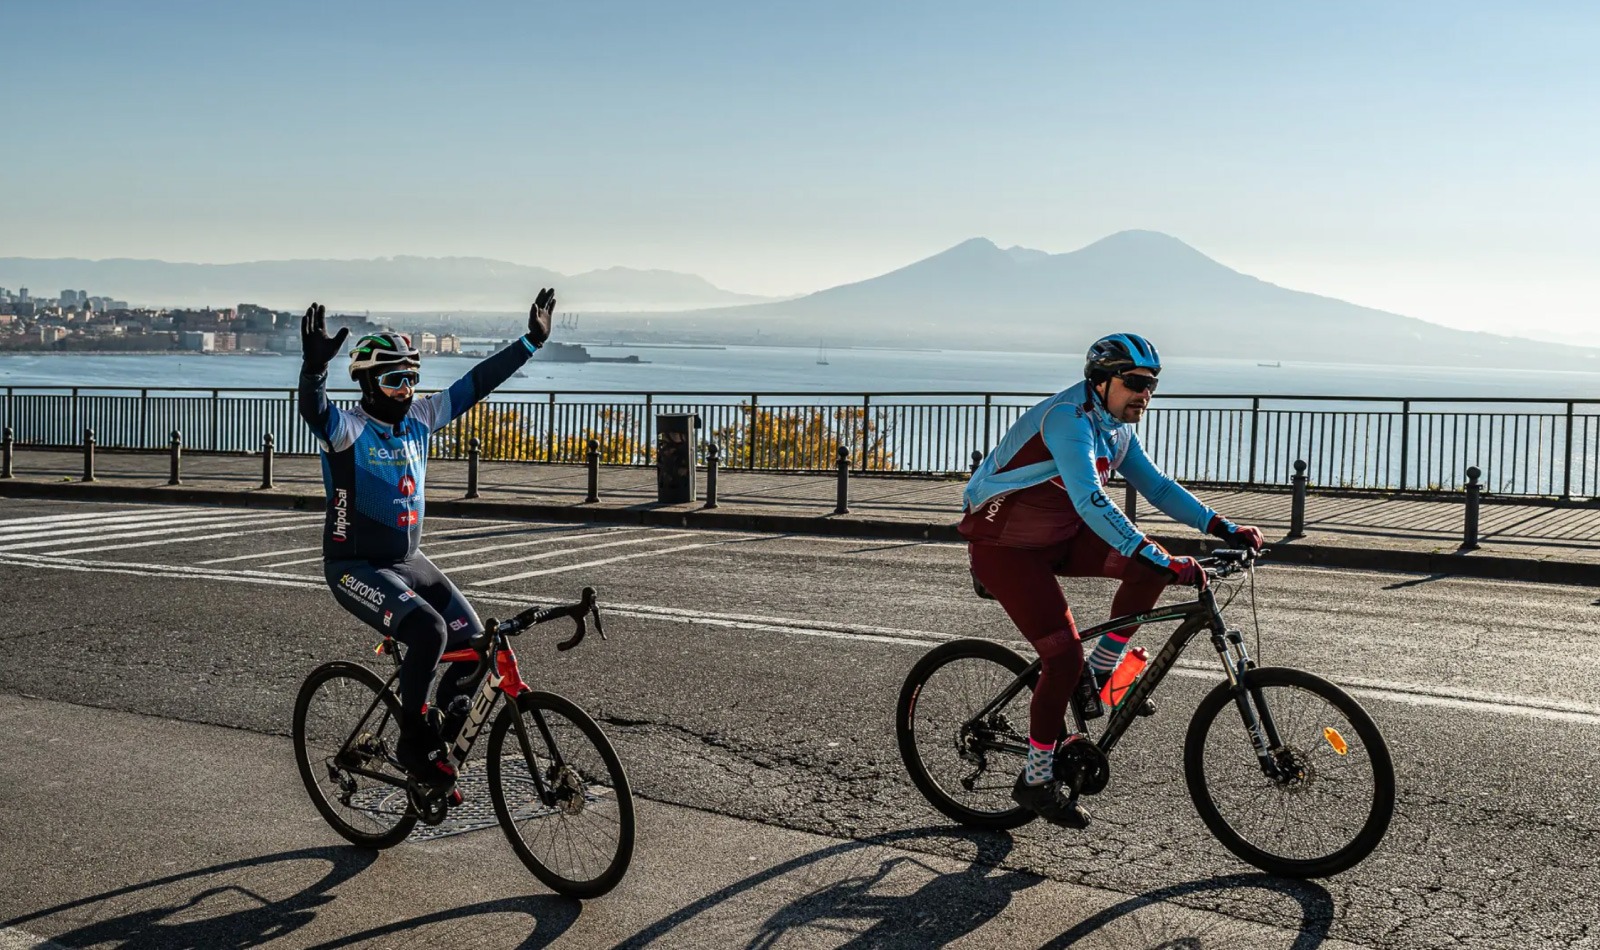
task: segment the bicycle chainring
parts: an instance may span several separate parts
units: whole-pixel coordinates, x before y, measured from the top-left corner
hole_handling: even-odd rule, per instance
[[[1103,791],[1109,781],[1110,773],[1109,762],[1104,752],[1096,745],[1086,739],[1078,739],[1058,748],[1054,760],[1054,775],[1078,794],[1095,795]]]

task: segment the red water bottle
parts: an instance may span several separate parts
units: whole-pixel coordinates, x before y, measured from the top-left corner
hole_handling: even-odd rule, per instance
[[[1100,694],[1102,701],[1108,706],[1114,706],[1118,704],[1147,665],[1148,655],[1143,647],[1136,647],[1126,653],[1107,681]]]

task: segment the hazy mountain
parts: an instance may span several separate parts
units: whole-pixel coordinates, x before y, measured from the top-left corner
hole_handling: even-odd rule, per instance
[[[136,306],[229,306],[245,301],[292,311],[318,299],[343,310],[520,310],[540,286],[557,286],[562,310],[649,310],[679,309],[759,302],[771,299],[727,292],[692,274],[614,267],[570,276],[546,269],[480,258],[394,257],[362,260],[280,260],[216,265],[128,259],[103,260],[0,258],[0,285],[14,290],[27,286],[34,295],[54,297],[68,287],[127,301]]]
[[[1600,351],[1458,330],[1322,296],[1290,290],[1232,270],[1173,237],[1151,231],[1125,231],[1069,253],[1052,254],[1016,247],[1004,250],[978,237],[892,272],[788,301],[660,316],[649,321],[655,331],[674,326],[698,336],[763,339],[813,342],[825,337],[836,344],[891,344],[1080,352],[1099,334],[1126,329],[1151,335],[1165,353],[1253,359],[1597,369]]]

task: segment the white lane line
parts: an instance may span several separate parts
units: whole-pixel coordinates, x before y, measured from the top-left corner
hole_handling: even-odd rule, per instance
[[[931,631],[738,614],[722,614],[653,606],[602,603],[602,612],[686,625],[879,643],[908,647],[929,648],[964,636]],[[1473,712],[1600,726],[1600,705],[1564,700],[1529,700],[1524,697],[1449,687],[1424,688],[1416,685],[1354,677],[1327,677],[1353,695],[1408,705],[1441,707]],[[154,563],[107,562],[33,554],[0,552],[0,564],[80,572],[107,573],[257,584],[325,591],[325,581],[306,575],[204,568]],[[556,604],[573,599],[569,596],[550,597],[531,594],[513,597],[500,593],[471,590],[474,601],[523,608],[532,603]],[[1170,675],[1216,683],[1222,680],[1221,670],[1215,665],[1180,660]],[[999,641],[1028,657],[1030,647],[1021,641]]]
[[[0,950],[68,950],[64,945],[38,937],[20,928],[0,928]]]
[[[430,560],[437,560],[490,552],[495,552],[562,541],[577,540],[616,535],[623,533],[648,530],[643,527],[622,527],[581,534],[545,535],[531,540],[511,543],[491,545],[463,550],[454,550],[435,553],[431,550],[427,553]],[[469,569],[464,567],[456,569]]]
[[[438,545],[462,543],[479,539],[475,537],[454,538],[450,540],[437,540],[457,535],[481,535],[484,531],[507,529],[502,536],[513,537],[525,534],[531,529],[565,526],[545,523],[493,522],[475,527],[426,532],[426,538],[430,549]],[[271,568],[290,566],[321,561],[321,544],[313,546],[285,550],[264,554],[249,554],[197,562],[201,564],[224,563],[260,557],[317,552],[317,556],[273,563],[264,566]]]
[[[298,523],[196,536],[192,535],[182,535],[141,542],[134,542],[74,549],[66,553],[73,554],[82,554],[185,543],[201,544],[215,540],[286,531],[295,531],[320,528],[320,524]]]
[[[193,532],[254,525],[270,520],[302,522],[312,518],[319,519],[323,516],[267,514],[263,516],[207,521],[192,524],[153,529],[114,532],[102,535],[91,540],[115,540],[183,534],[193,536]],[[47,540],[0,545],[0,551],[17,551],[30,550],[82,543],[85,539]]]
[[[624,561],[648,557],[654,557],[683,551],[749,541],[759,539],[751,537],[740,537],[730,539],[692,544],[568,565],[526,572],[475,582],[479,585],[487,585],[500,584],[523,579],[607,565]]]
[[[58,538],[150,527],[163,527],[187,523],[195,524],[241,517],[245,514],[237,510],[197,509],[187,509],[132,519],[117,519],[117,523],[107,522],[81,522],[62,528],[31,526],[25,531],[10,533],[0,532],[0,545],[9,544],[14,541],[26,541],[43,538]],[[251,517],[263,517],[268,514],[251,512]]]
[[[623,546],[630,546],[691,536],[697,532],[678,532],[590,545],[585,545],[537,554],[527,554],[486,562],[458,565],[451,567],[452,572],[463,572],[548,559],[583,552]],[[492,580],[477,583],[495,583],[499,581]]]
[[[164,506],[144,506],[131,508],[108,508],[81,513],[34,516],[10,519],[0,519],[0,529],[31,524],[53,524],[63,522],[85,521],[127,515],[134,515],[165,510],[194,510],[187,506],[182,507]]]

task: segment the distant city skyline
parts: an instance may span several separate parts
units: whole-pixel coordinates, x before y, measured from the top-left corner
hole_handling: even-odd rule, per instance
[[[1328,7],[1241,3],[1219,8],[1177,3],[1110,8],[1085,4],[820,3],[791,8],[731,3],[536,5],[490,4],[459,10],[408,2],[339,4],[52,3],[18,0],[0,6],[0,28],[19,53],[0,59],[0,128],[7,129],[0,256],[158,259],[215,263],[270,259],[473,255],[573,273],[615,266],[692,272],[732,292],[789,296],[879,275],[972,237],[1060,253],[1134,227],[1168,232],[1230,267],[1280,285],[1462,328],[1600,344],[1600,175],[1600,78],[1590,52],[1600,44],[1600,11],[1587,4],[1495,5],[1351,3]]]

